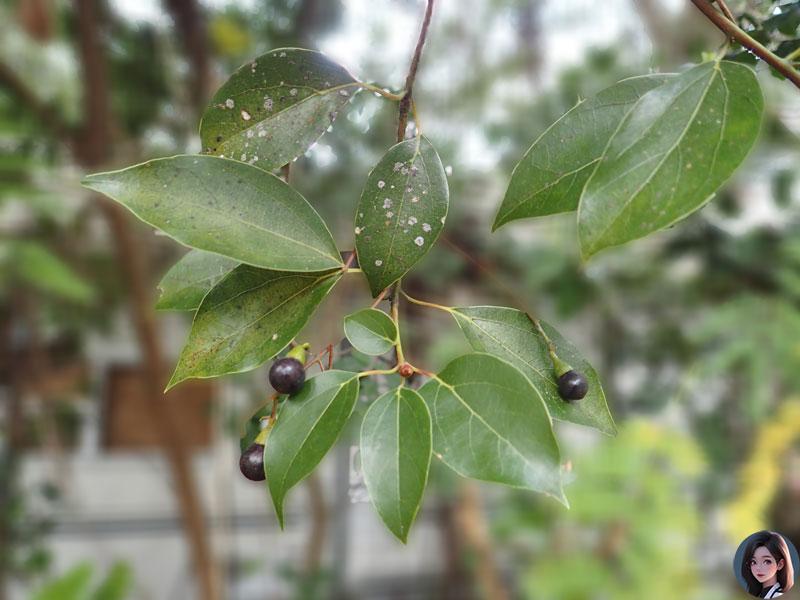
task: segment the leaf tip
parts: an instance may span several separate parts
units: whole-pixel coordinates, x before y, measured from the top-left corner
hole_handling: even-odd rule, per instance
[[[501,216],[499,212],[498,213],[491,227],[491,233],[493,233],[503,226],[507,221]]]
[[[180,365],[176,369],[166,386],[163,393],[165,394],[177,385],[188,378],[179,371]]]

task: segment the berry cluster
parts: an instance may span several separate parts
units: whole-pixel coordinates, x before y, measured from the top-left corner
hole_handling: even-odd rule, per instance
[[[269,372],[269,381],[276,393],[275,401],[278,395],[294,396],[302,390],[306,377],[306,352],[309,344],[302,344],[294,347],[286,356],[275,361],[272,365]],[[264,449],[268,428],[264,428],[250,446],[242,452],[239,462],[240,471],[248,479],[252,481],[265,481],[264,456]]]

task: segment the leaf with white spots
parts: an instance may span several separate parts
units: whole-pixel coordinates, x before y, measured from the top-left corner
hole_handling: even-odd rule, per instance
[[[758,137],[763,109],[762,93],[754,73],[748,66],[726,61],[713,61],[696,66],[643,95],[625,117],[612,137],[583,191],[578,210],[578,228],[581,251],[586,258],[605,248],[622,244],[669,226],[701,207],[731,175],[744,159]]]
[[[319,463],[334,444],[349,419],[358,398],[359,382],[358,374],[330,369],[307,380],[300,392],[282,404],[275,423],[267,438],[264,454],[264,460],[268,486],[281,528],[284,526],[284,500],[289,490],[309,474]]]
[[[492,230],[517,219],[536,217],[576,210],[583,187],[600,157],[607,142],[629,110],[643,94],[667,81],[671,75],[656,74],[625,79],[589,98],[580,102],[555,122],[534,142],[514,169],[505,196],[496,216]]]
[[[330,126],[338,113],[360,89],[360,84],[345,68],[318,52],[299,48],[279,48],[271,51],[240,67],[214,95],[201,120],[200,133],[204,152],[240,160],[267,170],[272,170],[290,162],[305,152]]]
[[[247,265],[240,265],[223,278],[203,299],[196,313],[188,339],[182,351],[175,371],[168,385],[168,389],[189,378],[207,378],[252,370],[273,357],[296,336],[341,276],[342,270],[324,273],[293,273],[261,269]]]
[[[419,509],[427,482],[432,447],[431,418],[426,404],[416,391],[403,387],[398,387],[375,400],[366,413],[362,424],[360,442],[361,462],[366,486],[371,500],[381,518],[391,532],[404,543]]]
[[[443,228],[448,209],[449,191],[442,163],[435,149],[425,137],[417,137],[397,144],[389,149],[369,175],[359,203],[355,222],[356,246],[360,266],[368,280],[373,296],[377,296],[380,292],[405,274],[430,250]]]
[[[192,250],[186,254],[167,272],[158,285],[161,293],[155,309],[162,310],[196,310],[206,293],[225,275],[241,263],[220,255],[200,250]]]
[[[539,393],[515,366],[490,354],[474,353],[455,358],[442,371],[419,390],[430,411],[433,425],[433,450],[440,459],[462,476],[534,490],[550,495],[566,505],[561,483],[560,455],[549,414]]]
[[[590,389],[582,400],[567,403],[559,396],[556,378],[546,342],[526,313],[515,309],[497,306],[473,306],[469,307],[453,307],[450,311],[472,347],[475,351],[486,352],[507,360],[518,368],[531,382],[541,395],[550,413],[553,418],[595,428],[612,436],[616,431],[599,378],[589,362],[549,324],[541,322],[542,327],[553,343],[560,358],[586,376]]]
[[[383,311],[373,308],[367,308],[344,317],[344,332],[350,343],[360,352],[370,355],[380,355],[389,351],[397,341],[397,328],[395,322]]]
[[[322,271],[342,266],[340,254],[325,223],[305,198],[279,178],[258,168],[223,158],[204,156],[181,155],[173,157],[153,160],[118,171],[89,175],[81,182],[87,187],[102,193],[124,205],[143,221],[161,230],[185,245],[223,255],[244,263],[269,269],[291,271]]]

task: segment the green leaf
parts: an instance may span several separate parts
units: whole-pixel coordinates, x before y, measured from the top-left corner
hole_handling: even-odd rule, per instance
[[[204,152],[219,155],[249,163],[266,170],[272,170],[290,162],[308,149],[327,129],[340,111],[360,89],[360,84],[348,71],[319,52],[296,48],[279,48],[271,51],[240,67],[216,93],[201,119],[200,132]]]
[[[370,355],[380,355],[389,351],[397,341],[397,329],[393,320],[385,312],[372,308],[368,308],[349,315],[344,318],[344,331],[347,338],[358,351]]]
[[[261,422],[262,418],[270,416],[272,411],[272,402],[269,402],[260,408],[245,422],[244,431],[240,438],[240,451],[243,452],[253,444],[260,433],[262,429]]]
[[[157,310],[196,310],[206,293],[225,275],[238,265],[238,261],[216,254],[200,250],[192,250],[186,254],[167,272],[158,285],[161,295],[156,305]]]
[[[441,160],[430,142],[425,137],[417,137],[397,144],[389,149],[369,175],[360,200],[355,221],[356,247],[360,265],[369,282],[373,297],[406,273],[430,250],[443,228],[448,209],[449,190]]]
[[[519,369],[531,382],[541,395],[552,418],[592,427],[610,435],[616,434],[616,428],[607,406],[606,399],[596,372],[583,356],[553,328],[545,322],[539,321],[553,343],[560,358],[585,375],[589,384],[589,391],[582,400],[574,402],[566,402],[560,398],[552,363],[546,342],[526,313],[515,309],[495,306],[454,307],[451,312],[474,350],[492,354],[508,361]]]
[[[297,335],[321,302],[341,276],[341,271],[310,274],[263,270],[247,265],[240,265],[223,278],[204,298],[196,313],[188,339],[182,351],[175,371],[166,389],[169,389],[187,378],[206,378],[251,370],[273,357]]]
[[[506,223],[519,219],[573,211],[577,209],[581,192],[609,139],[632,106],[643,94],[667,81],[672,75],[660,74],[625,79],[589,98],[580,102],[556,121],[534,142],[514,169],[505,196],[496,216],[492,229],[494,231]]]
[[[33,600],[84,600],[88,594],[93,571],[91,564],[83,563],[56,579],[46,584],[36,593],[32,596]]]
[[[600,250],[636,239],[675,223],[703,205],[743,161],[758,136],[764,100],[754,72],[742,64],[724,61],[706,63],[693,68],[644,95],[625,117],[609,142],[600,161],[585,186],[578,210],[579,237],[582,254],[587,258]]]
[[[282,404],[275,423],[267,439],[264,456],[268,487],[282,528],[284,524],[284,499],[289,490],[311,472],[334,444],[352,412],[358,397],[359,381],[357,374],[343,371],[331,370],[322,373],[306,381],[300,392]]]
[[[186,245],[226,256],[247,264],[277,270],[309,272],[325,270],[341,266],[341,259],[330,232],[321,218],[302,196],[278,177],[254,167],[235,161],[209,156],[182,155],[147,162],[118,171],[89,175],[82,181],[86,187],[105,194],[129,208],[136,216]]]
[[[111,568],[104,580],[94,592],[92,596],[92,600],[121,600],[129,594],[132,588],[133,580],[133,575],[131,567],[127,564],[123,562],[117,562]]]
[[[361,429],[360,452],[365,482],[371,499],[379,515],[390,531],[404,543],[419,509],[427,482],[431,453],[432,438],[430,413],[425,403],[418,393],[408,388],[399,387],[376,399],[365,414]]]
[[[81,304],[87,304],[94,298],[94,290],[65,263],[42,244],[32,241],[14,240],[8,242],[10,251],[8,257],[10,264],[5,267],[14,270],[18,276],[43,293],[51,295]]]
[[[419,392],[429,407],[432,416],[434,454],[462,476],[543,492],[567,505],[561,486],[560,456],[550,417],[540,394],[517,368],[507,362],[489,354],[473,353],[452,360],[440,374],[420,388]]]

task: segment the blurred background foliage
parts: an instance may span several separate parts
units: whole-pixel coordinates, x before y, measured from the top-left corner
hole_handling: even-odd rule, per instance
[[[604,598],[731,598],[739,591],[730,568],[738,541],[756,529],[770,527],[800,542],[800,144],[800,93],[737,47],[728,56],[757,65],[767,104],[761,140],[744,165],[709,206],[668,230],[581,264],[570,215],[518,223],[490,236],[490,223],[514,165],[538,134],[579,100],[629,75],[681,69],[720,47],[720,36],[688,3],[616,0],[601,8],[586,0],[470,0],[438,5],[415,91],[424,129],[450,167],[451,209],[445,235],[481,263],[480,267],[441,242],[404,281],[411,295],[453,305],[510,303],[486,270],[514,286],[532,310],[554,324],[595,362],[620,431],[614,439],[558,422],[563,457],[570,462],[569,511],[530,493],[480,486],[480,495],[437,464],[425,505],[435,508],[445,546],[441,581],[429,590],[409,572],[394,597],[597,599]],[[419,1],[252,0],[239,2],[2,0],[0,10],[0,380],[5,396],[0,510],[0,587],[34,599],[173,597],[136,595],[147,574],[122,565],[107,571],[80,563],[84,556],[55,556],[72,570],[57,569],[47,545],[52,513],[69,481],[57,474],[86,426],[84,405],[104,407],[94,349],[99,338],[112,345],[137,337],[122,326],[133,299],[130,263],[108,211],[76,184],[84,171],[119,167],[159,156],[198,151],[197,120],[211,93],[238,65],[273,47],[302,46],[326,50],[362,79],[400,89],[423,7]],[[367,173],[394,138],[395,106],[363,92],[318,144],[292,166],[291,182],[324,215],[342,249],[352,246],[352,215]],[[265,570],[284,582],[286,598],[373,597],[344,589],[333,558],[324,553],[305,570],[296,565],[255,561],[241,552],[223,582],[228,598],[264,597],[235,591],[249,572]],[[405,345],[412,361],[434,370],[467,348],[448,317],[404,305]],[[800,2],[782,0],[729,2],[743,27],[783,57],[799,47]],[[178,245],[129,220],[135,254],[145,264],[147,301],[153,300],[158,277],[184,252]],[[262,370],[230,380],[247,400],[226,406],[227,393],[213,396],[230,444],[238,447],[241,428],[264,399]],[[317,348],[341,338],[340,314],[369,302],[365,286],[358,282],[331,301],[308,333]],[[44,448],[55,468],[34,487],[21,485],[25,457]],[[166,332],[187,331],[185,319],[173,317],[159,333],[167,360],[174,360],[175,343]],[[89,76],[92,55],[107,65],[103,107]],[[343,533],[334,515],[325,522],[334,550]],[[93,34],[101,49],[81,50]],[[112,118],[105,123],[92,118],[105,110]],[[350,479],[350,496],[358,496],[358,483]],[[382,384],[363,391],[374,399]]]

